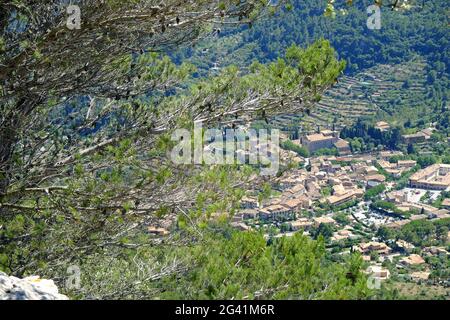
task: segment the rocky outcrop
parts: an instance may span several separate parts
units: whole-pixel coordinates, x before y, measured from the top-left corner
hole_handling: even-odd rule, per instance
[[[52,280],[41,279],[37,276],[33,276],[20,279],[6,274],[0,271],[0,300],[68,300],[68,297],[59,293],[58,288]]]

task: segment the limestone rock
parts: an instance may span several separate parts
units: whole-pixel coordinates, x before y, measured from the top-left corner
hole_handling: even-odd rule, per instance
[[[33,276],[20,279],[6,274],[0,271],[0,300],[68,300],[68,297],[59,293],[58,289],[53,280],[40,279],[38,276]]]

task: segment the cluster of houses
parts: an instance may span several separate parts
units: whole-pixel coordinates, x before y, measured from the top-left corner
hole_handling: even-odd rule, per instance
[[[435,130],[435,128],[427,128],[413,134],[410,134],[402,135],[402,142],[406,144],[410,144],[421,143],[428,141],[432,137],[433,133]]]
[[[361,231],[360,215],[371,214],[364,211],[370,203],[360,203],[368,190],[381,184],[385,184],[387,188],[381,195],[383,200],[393,203],[398,210],[408,213],[408,218],[380,219],[380,224],[373,223],[372,227],[382,225],[388,228],[398,229],[413,221],[425,219],[432,220],[450,218],[450,199],[445,199],[439,209],[420,200],[425,191],[437,192],[450,190],[450,165],[440,164],[432,165],[411,175],[409,179],[409,188],[393,190],[396,181],[387,183],[387,174],[399,178],[405,173],[418,166],[415,160],[399,160],[394,163],[390,160],[395,156],[403,156],[400,151],[385,151],[356,155],[351,154],[349,144],[340,138],[337,132],[329,130],[323,130],[318,133],[304,136],[298,141],[311,153],[324,148],[336,148],[339,152],[339,156],[316,156],[306,159],[291,151],[269,146],[269,152],[279,152],[281,161],[288,163],[294,161],[302,165],[286,171],[280,176],[271,180],[272,192],[270,197],[264,199],[258,189],[252,190],[240,202],[241,208],[232,220],[232,225],[243,231],[264,225],[278,226],[281,232],[275,237],[288,236],[300,231],[306,234],[322,225],[331,225],[333,233],[329,240],[333,242],[345,240],[357,240],[350,242],[351,251],[360,252],[364,260],[371,265],[366,272],[380,280],[388,279],[391,275],[389,270],[381,265],[384,260],[395,261],[397,269],[407,268],[411,279],[424,282],[431,276],[425,261],[426,256],[448,255],[446,248],[440,247],[421,248],[420,255],[416,254],[414,245],[402,240],[383,243],[376,237],[371,238]],[[340,210],[356,205],[353,213],[346,216],[347,223],[338,223],[335,210],[326,211],[327,207]],[[169,227],[159,227],[149,226],[147,232],[155,236],[167,236]],[[382,131],[390,130],[390,125],[385,122],[378,122],[375,126]],[[430,136],[432,131],[421,134]],[[363,223],[366,232],[368,227]],[[246,153],[242,149],[236,151]]]
[[[364,160],[360,162],[348,163],[344,165],[339,164],[342,159],[334,156],[323,156],[310,159],[309,169],[298,169],[290,170],[274,181],[273,188],[278,191],[277,195],[265,200],[260,203],[256,197],[245,197],[241,202],[242,209],[241,214],[244,220],[251,219],[257,219],[265,222],[282,221],[293,221],[299,212],[312,209],[313,203],[317,201],[333,206],[338,206],[354,200],[360,199],[365,195],[365,190],[384,182],[386,178],[378,172],[377,168],[371,164],[371,160]],[[322,191],[326,189],[330,190],[326,194]]]
[[[393,191],[386,194],[387,200],[395,204],[398,209],[405,212],[408,211],[415,211],[418,213],[412,215],[407,218],[385,224],[384,226],[388,228],[396,229],[400,229],[405,225],[413,221],[422,220],[427,220],[432,221],[450,218],[450,211],[447,209],[440,209],[430,205],[422,203],[416,202],[412,202],[408,201],[404,189],[399,191]]]
[[[417,172],[410,177],[410,185],[412,188],[416,188],[434,190],[447,190],[450,186],[450,164],[435,164]]]
[[[322,156],[310,158],[308,162],[308,168],[296,169],[289,170],[273,182],[273,189],[278,191],[276,195],[259,203],[256,196],[244,198],[241,203],[242,208],[240,215],[243,220],[259,220],[266,223],[288,221],[295,221],[300,212],[306,210],[313,211],[313,204],[323,203],[332,207],[336,207],[352,201],[362,199],[367,190],[386,182],[386,176],[379,171],[377,165],[394,177],[417,166],[416,160],[400,160],[396,163],[392,163],[387,160],[402,153],[387,151],[382,151],[378,155],[348,156]],[[394,192],[387,195],[387,200],[393,202],[406,212],[412,208],[422,210],[415,203],[410,203]],[[292,224],[292,229],[308,225],[305,221],[299,220],[297,224]],[[410,178],[413,179],[424,176],[423,171],[419,171]],[[439,165],[441,177],[447,165]],[[299,162],[305,163],[305,159],[297,156]],[[430,213],[442,215],[443,211]],[[427,168],[424,172],[435,171]],[[307,222],[314,226],[313,220]],[[426,212],[431,209],[425,207]]]
[[[413,160],[400,160],[399,159],[397,163],[392,163],[386,160],[382,159],[381,159],[377,161],[377,163],[381,168],[394,177],[398,178],[402,175],[401,174],[412,169],[413,168],[417,165],[417,162]]]
[[[382,267],[381,263],[386,260],[392,262],[397,261],[396,264],[397,269],[412,268],[411,270],[416,270],[409,274],[410,278],[415,281],[421,281],[428,280],[431,273],[426,265],[425,256],[449,255],[448,251],[442,247],[431,247],[423,248],[422,252],[422,256],[418,254],[412,253],[415,246],[403,240],[399,240],[392,243],[392,247],[382,242],[378,242],[374,241],[360,244],[352,248],[353,251],[360,252],[364,261],[370,262],[374,253],[378,258],[378,260],[372,262],[366,272],[376,279],[381,280],[385,280],[389,278],[391,274],[387,268]]]
[[[360,232],[355,229],[356,217],[347,215],[349,223],[344,224],[338,223],[332,210],[327,214],[317,216],[316,210],[321,203],[336,207],[351,201],[362,199],[367,190],[380,184],[392,185],[386,182],[386,172],[394,177],[398,177],[417,166],[416,160],[400,160],[395,163],[388,161],[394,156],[402,156],[400,151],[383,151],[376,154],[352,156],[320,156],[301,161],[308,164],[307,168],[289,170],[273,182],[274,195],[268,199],[259,202],[256,197],[246,197],[241,201],[242,209],[238,215],[239,225],[243,231],[250,229],[247,219],[264,224],[283,222],[288,226],[288,230],[275,237],[288,236],[300,231],[309,234],[310,230],[324,224],[333,225],[334,233],[329,239],[333,242],[349,239],[358,244],[353,246],[350,250],[360,252],[363,258],[371,266],[365,271],[381,281],[391,277],[390,271],[380,263],[386,260],[393,261],[398,269],[408,269],[407,275],[414,281],[427,281],[431,273],[425,261],[426,255],[449,255],[444,247],[423,248],[420,255],[413,253],[414,245],[400,239],[392,243],[379,242],[376,237],[366,243]],[[418,200],[425,191],[413,188],[422,188],[428,190],[450,190],[450,165],[438,164],[418,171],[410,177],[410,188],[399,190],[388,189],[382,196],[386,201],[392,202],[401,211],[418,212],[406,218],[387,220],[382,224],[389,228],[399,228],[413,221],[423,219],[431,220],[449,218],[450,210],[440,209]],[[450,199],[445,199],[442,204],[450,209]]]
[[[406,134],[402,135],[402,142],[405,144],[411,144],[422,143],[428,141],[436,130],[434,127],[429,127],[412,134]],[[390,124],[384,121],[380,121],[376,123],[374,127],[382,132],[386,132],[390,130],[391,128]]]
[[[263,201],[260,202],[256,197],[244,197],[241,201],[241,210],[240,214],[244,220],[255,219],[267,222],[270,221],[287,221],[294,220],[299,212],[303,209],[307,209],[311,208],[312,202],[308,195],[308,191],[304,184],[297,183],[291,187],[283,186],[282,192],[280,196]],[[301,177],[296,177],[294,181],[301,181]]]

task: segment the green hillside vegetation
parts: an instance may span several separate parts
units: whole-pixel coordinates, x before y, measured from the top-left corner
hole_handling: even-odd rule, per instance
[[[331,262],[321,237],[316,242],[298,234],[290,238],[277,239],[268,245],[262,234],[254,232],[240,232],[225,228],[220,232],[203,231],[203,240],[189,246],[169,249],[164,246],[160,247],[129,250],[111,260],[98,259],[93,257],[86,262],[91,273],[83,275],[84,291],[79,297],[108,297],[111,287],[117,290],[117,296],[126,299],[301,299],[358,299],[371,297],[373,293],[366,286],[367,279],[365,274],[361,272],[362,260],[358,255],[348,255],[342,263]],[[144,281],[147,276],[152,276],[152,281]],[[132,256],[134,262],[129,261]]]
[[[214,67],[219,68],[236,63],[244,66],[254,60],[271,61],[293,43],[306,45],[315,39],[323,37],[329,40],[347,64],[345,77],[341,77],[338,84],[325,93],[321,101],[307,115],[289,114],[273,119],[273,126],[286,130],[300,126],[307,131],[315,131],[318,125],[338,128],[350,124],[360,117],[370,116],[396,123],[403,123],[405,113],[413,121],[421,119],[445,108],[449,97],[449,33],[446,10],[448,3],[444,0],[425,2],[423,9],[421,3],[409,10],[398,12],[382,8],[382,30],[369,30],[366,26],[367,15],[365,9],[372,2],[368,1],[354,2],[353,6],[348,7],[341,1],[336,1],[336,8],[345,8],[346,15],[338,14],[333,20],[323,16],[326,4],[319,1],[310,0],[304,1],[294,0],[292,10],[285,10],[277,15],[278,19],[267,19],[256,23],[250,28],[245,27],[240,31],[224,29],[219,37],[199,43],[197,49],[176,54],[177,59],[188,57],[199,67],[200,74],[216,72]]]
[[[448,57],[449,32],[447,26],[447,15],[446,11],[448,3],[444,0],[426,2],[423,8],[421,3],[407,11],[392,11],[386,8],[382,8],[382,30],[369,30],[366,25],[368,15],[365,9],[374,2],[368,0],[354,1],[352,6],[346,6],[344,1],[336,1],[335,6],[346,10],[346,15],[338,14],[335,19],[329,19],[323,15],[327,3],[313,0],[292,0],[292,10],[284,10],[276,15],[276,19],[265,19],[239,30],[224,28],[219,37],[199,43],[196,48],[178,53],[177,57],[190,57],[206,73],[216,62],[221,66],[238,63],[244,66],[254,59],[261,61],[269,61],[274,59],[293,43],[306,45],[321,37],[328,38],[341,56],[348,61],[347,72],[351,74],[379,64],[395,64],[411,60],[416,53],[422,56],[429,62],[427,68],[431,76],[439,78],[448,74]]]
[[[450,226],[450,219],[446,218],[438,221],[432,222],[425,220],[413,221],[404,226],[399,230],[395,230],[384,227],[379,228],[377,235],[386,240],[391,239],[402,239],[415,245],[420,247],[427,246],[447,246],[447,236]]]

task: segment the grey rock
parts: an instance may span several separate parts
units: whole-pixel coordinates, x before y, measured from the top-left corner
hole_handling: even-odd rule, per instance
[[[68,297],[59,293],[58,289],[53,280],[40,279],[38,276],[32,276],[21,279],[12,276],[8,276],[6,273],[0,272],[0,300],[68,300]]]

